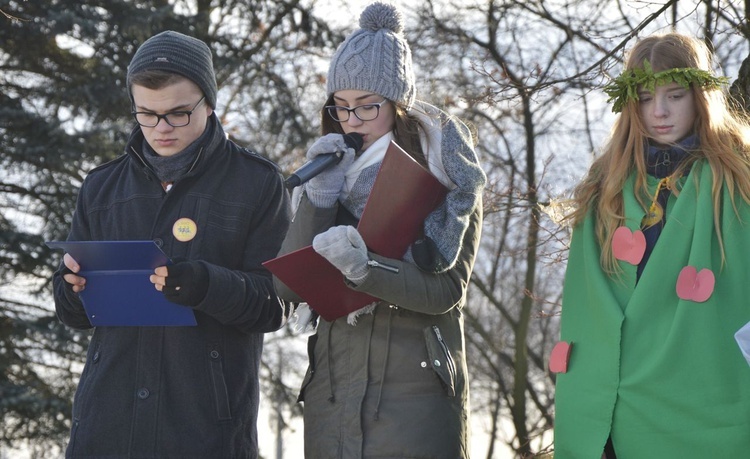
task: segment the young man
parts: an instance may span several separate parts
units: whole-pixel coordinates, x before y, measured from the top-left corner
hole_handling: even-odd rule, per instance
[[[149,279],[168,300],[194,309],[197,327],[95,327],[73,406],[72,431],[66,457],[179,457],[254,458],[258,456],[256,424],[259,399],[258,373],[264,332],[276,330],[284,323],[288,313],[273,289],[271,275],[260,263],[276,256],[289,224],[289,203],[281,175],[274,164],[228,140],[215,113],[217,89],[210,48],[200,40],[168,30],[144,41],[128,67],[127,80],[136,125],[122,156],[90,171],[81,188],[68,241],[153,240],[176,263],[156,269]],[[72,328],[92,328],[78,295],[87,285],[75,260],[68,253],[54,279],[56,310],[61,321]]]

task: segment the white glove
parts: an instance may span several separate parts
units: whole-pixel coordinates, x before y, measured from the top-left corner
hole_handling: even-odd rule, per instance
[[[298,333],[303,333],[311,331],[315,328],[313,320],[313,312],[307,303],[300,303],[296,308],[293,317],[294,321],[293,326],[294,331]]]
[[[314,237],[312,245],[315,251],[325,258],[332,264],[348,279],[356,284],[361,283],[368,274],[370,268],[368,264],[369,258],[367,248],[361,236],[355,228],[347,225],[333,227]]]
[[[316,140],[306,153],[307,160],[311,160],[322,154],[335,153],[341,152],[343,155],[341,161],[312,178],[306,183],[305,188],[308,197],[314,206],[324,208],[330,208],[334,206],[339,196],[345,182],[345,174],[355,158],[355,149],[347,147],[343,134],[331,133]]]

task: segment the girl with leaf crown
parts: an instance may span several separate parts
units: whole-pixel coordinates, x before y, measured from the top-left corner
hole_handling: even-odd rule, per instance
[[[574,191],[574,211],[567,217],[574,227],[563,296],[560,343],[554,349],[549,369],[557,373],[555,439],[555,458],[740,457],[750,451],[750,356],[750,352],[735,334],[750,321],[750,278],[750,127],[745,116],[731,111],[722,88],[727,79],[713,76],[711,53],[702,41],[672,32],[641,39],[630,52],[624,72],[604,88],[619,115],[603,152]]]

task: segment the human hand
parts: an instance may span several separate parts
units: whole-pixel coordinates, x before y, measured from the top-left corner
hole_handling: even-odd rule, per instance
[[[314,330],[318,315],[311,309],[307,303],[300,303],[295,309],[292,322],[294,331],[298,333],[306,333]]]
[[[318,207],[333,207],[344,185],[346,172],[354,160],[356,151],[347,145],[342,134],[330,133],[316,140],[306,153],[307,160],[312,160],[319,155],[339,152],[343,155],[341,161],[312,178],[307,182],[305,189],[312,204]]]
[[[86,278],[76,275],[80,270],[80,266],[74,258],[69,254],[65,252],[63,259],[63,263],[65,267],[62,271],[62,278],[73,292],[78,293],[85,289]]]
[[[203,264],[197,261],[183,261],[167,266],[161,266],[156,268],[154,272],[150,277],[150,281],[154,284],[156,289],[162,292],[168,301],[185,306],[195,307],[202,302],[205,297],[208,290],[208,270]]]
[[[361,236],[355,228],[347,225],[333,227],[315,237],[312,245],[315,251],[325,258],[338,269],[348,279],[356,284],[360,283],[369,274],[369,258],[366,245]]]

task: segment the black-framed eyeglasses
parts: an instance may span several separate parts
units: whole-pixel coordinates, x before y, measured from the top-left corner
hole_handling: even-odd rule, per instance
[[[370,121],[376,119],[379,115],[379,111],[382,105],[389,101],[386,99],[379,103],[372,103],[360,105],[352,108],[334,105],[324,107],[330,117],[337,122],[345,122],[349,120],[351,112],[361,121]]]
[[[164,119],[166,123],[173,127],[180,127],[187,126],[190,122],[190,118],[192,114],[205,99],[204,95],[193,107],[191,110],[185,111],[175,111],[164,114],[158,114],[151,112],[131,112],[138,124],[144,127],[156,127],[161,120]]]

